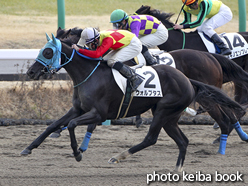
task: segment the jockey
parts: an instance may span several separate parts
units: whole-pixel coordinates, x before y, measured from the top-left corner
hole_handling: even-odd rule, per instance
[[[128,16],[126,12],[120,9],[115,9],[111,14],[110,18],[110,22],[113,23],[113,28],[116,29],[121,29],[128,30],[135,34],[140,40],[142,44],[143,47],[141,52],[149,65],[157,64],[157,60],[153,57],[151,55],[148,50],[148,48],[157,46],[162,44],[167,41],[168,35],[168,31],[164,25],[156,18],[152,16],[148,15],[134,15]]]
[[[231,51],[214,30],[215,29],[225,24],[231,20],[233,15],[229,7],[228,7],[221,2],[222,1],[216,0],[182,0],[183,4],[186,1],[186,5],[183,9],[184,15],[184,20],[180,25],[176,24],[175,23],[174,29],[181,29],[194,28],[198,26],[200,26],[196,29],[201,32],[204,32],[221,50],[221,54],[223,55],[227,55],[231,54]],[[191,22],[191,14],[197,16],[197,20],[193,22]],[[209,18],[204,22],[203,22],[205,18]]]
[[[95,28],[88,27],[83,30],[81,34],[81,37],[77,44],[83,47],[85,45],[91,50],[79,48],[76,44],[72,45],[75,50],[84,55],[93,58],[97,58],[102,57],[108,50],[112,50],[102,58],[107,61],[108,66],[113,68],[117,70],[126,78],[131,82],[132,91],[135,91],[139,85],[143,82],[143,79],[138,75],[128,66],[122,63],[131,59],[135,57],[140,53],[142,49],[142,45],[139,39],[133,34],[127,31],[123,30],[110,30],[98,32]]]

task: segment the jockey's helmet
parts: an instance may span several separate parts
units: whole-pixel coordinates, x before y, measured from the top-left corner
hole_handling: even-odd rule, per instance
[[[80,39],[77,44],[81,46],[83,46],[93,42],[100,36],[100,34],[97,30],[97,29],[90,27],[86,27],[88,28],[83,29],[83,31],[82,31]]]
[[[111,14],[110,19],[110,23],[113,23],[113,27],[116,29],[119,29],[122,25],[123,27],[122,21],[128,19],[128,16],[126,12],[121,9],[118,9],[114,10]]]
[[[182,1],[184,4],[185,2],[186,1],[186,6],[190,5],[191,4],[192,4],[198,0],[183,0]]]

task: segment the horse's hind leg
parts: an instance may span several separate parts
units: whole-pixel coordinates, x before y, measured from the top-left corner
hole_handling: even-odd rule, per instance
[[[179,154],[178,159],[176,165],[175,171],[181,172],[183,167],[184,162],[187,148],[189,141],[188,139],[180,129],[177,123],[173,124],[175,125],[166,125],[163,127],[166,132],[176,143],[179,149]]]
[[[163,123],[161,122],[165,120],[166,119],[161,117],[160,119],[155,115],[149,129],[148,133],[143,141],[139,144],[135,146],[130,148],[130,149],[123,152],[109,159],[108,163],[119,163],[121,159],[122,160],[125,159],[135,153],[145,148],[155,144],[157,140],[159,134],[161,130]],[[164,117],[166,114],[163,116]]]
[[[229,135],[233,128],[233,125],[230,124],[235,123],[237,127],[239,124],[239,123],[236,117],[232,111],[229,108],[221,107],[217,105],[213,106],[212,106],[211,110],[208,111],[208,112],[213,119],[219,124],[221,131],[221,136],[213,142],[215,142],[220,141],[218,153],[223,154],[225,154],[226,145],[227,139]],[[242,134],[247,136],[247,134],[246,133],[242,133]]]
[[[241,139],[242,140],[248,142],[248,137],[247,133],[244,132],[241,127],[239,122],[238,121],[234,124],[233,125],[233,126]]]
[[[231,118],[235,118],[230,120],[232,121],[229,121],[228,131],[227,135],[228,133],[228,137],[229,135],[232,131],[234,129],[235,129],[241,139],[242,140],[248,142],[248,137],[247,133],[245,133],[242,129],[238,120],[237,118],[236,120],[236,118],[232,112],[228,114],[229,118],[230,118],[231,115]],[[222,137],[219,137],[213,141],[213,144],[219,143],[221,138]]]
[[[188,145],[188,140],[178,127],[177,122],[180,116],[176,116],[175,112],[173,117],[165,117],[170,114],[167,114],[163,113],[164,116],[159,119],[157,118],[155,114],[152,124],[151,124],[147,135],[143,141],[139,144],[133,147],[128,150],[123,152],[120,154],[113,157],[109,160],[109,163],[118,163],[120,160],[125,159],[135,153],[143,149],[155,144],[157,141],[158,136],[161,130],[162,126],[169,135],[177,144],[179,148],[180,152],[178,157],[176,169],[177,171],[181,171],[185,157],[187,145]]]
[[[139,128],[142,123],[142,120],[141,115],[137,115],[135,119],[135,122],[136,128]]]

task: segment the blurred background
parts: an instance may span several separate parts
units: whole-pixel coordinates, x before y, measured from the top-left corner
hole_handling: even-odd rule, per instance
[[[1,33],[0,42],[0,49],[9,48],[7,49],[16,48],[22,48],[26,49],[33,48],[41,48],[46,43],[45,32],[49,33],[55,33],[58,27],[57,16],[57,0],[43,0],[0,0],[0,29]],[[137,1],[129,0],[85,0],[65,0],[65,28],[79,27],[82,28],[89,26],[98,27],[102,30],[112,28],[112,26],[109,22],[109,18],[112,11],[119,8],[124,10],[129,14],[133,13],[142,5],[148,5],[154,8],[162,11],[176,13],[171,19],[174,23],[183,4],[181,0],[135,0]],[[231,8],[234,16],[232,21],[216,30],[218,32],[235,32],[239,31],[239,23],[238,0],[222,0],[222,2]],[[180,23],[183,19],[183,15],[182,14],[178,22]],[[246,6],[248,6],[247,1]]]

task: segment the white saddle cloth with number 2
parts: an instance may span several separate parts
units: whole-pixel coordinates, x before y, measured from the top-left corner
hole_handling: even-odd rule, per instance
[[[157,73],[152,67],[148,66],[144,66],[141,68],[136,69],[136,73],[143,77],[144,79],[144,80],[140,86],[138,87],[137,91],[132,93],[133,96],[136,97],[163,97],[161,87],[159,78]],[[125,94],[127,83],[127,79],[122,76],[117,70],[113,69],[112,68],[112,72],[116,82],[121,90],[122,90],[123,94]]]

